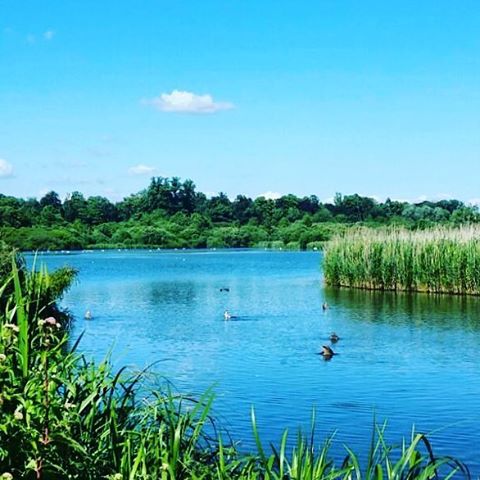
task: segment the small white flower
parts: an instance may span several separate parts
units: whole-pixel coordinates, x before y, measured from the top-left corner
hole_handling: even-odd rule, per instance
[[[21,411],[22,407],[20,406],[15,410],[14,414],[14,418],[17,420],[23,420],[24,417],[22,412]]]
[[[18,333],[19,332],[19,328],[16,324],[10,323],[5,323],[4,326],[4,328],[11,329],[13,331]]]

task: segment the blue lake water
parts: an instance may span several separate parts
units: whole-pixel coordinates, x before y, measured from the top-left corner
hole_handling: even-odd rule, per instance
[[[315,252],[226,251],[124,252],[104,252],[40,255],[50,269],[69,264],[79,270],[78,281],[62,301],[76,316],[72,335],[84,333],[80,350],[99,359],[111,351],[115,363],[138,369],[158,361],[153,369],[171,380],[179,392],[199,395],[212,386],[216,396],[213,413],[244,450],[254,449],[249,412],[253,404],[263,441],[278,443],[283,429],[288,427],[293,438],[299,427],[308,429],[313,407],[315,411],[319,439],[336,431],[334,450],[340,457],[345,442],[357,452],[367,452],[374,416],[379,422],[388,419],[388,440],[395,441],[409,435],[413,424],[418,431],[430,433],[435,452],[452,454],[465,462],[475,474],[480,474],[480,298],[397,294],[327,289],[322,284],[321,254]],[[339,353],[327,362],[318,353],[334,330],[342,339],[332,348]],[[225,322],[222,315],[226,309],[239,318]],[[95,317],[89,322],[82,318],[88,308]],[[321,309],[325,300],[331,306],[326,312]],[[230,292],[220,292],[221,287],[228,287]]]

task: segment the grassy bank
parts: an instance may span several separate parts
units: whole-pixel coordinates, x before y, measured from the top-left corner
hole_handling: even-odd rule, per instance
[[[355,229],[341,236],[336,236],[326,245],[324,264],[325,280],[328,285],[369,289],[480,295],[480,228],[476,226],[465,226],[458,228],[448,228],[442,227],[421,231],[409,231],[401,229]]]
[[[134,374],[124,369],[113,372],[108,361],[95,365],[69,345],[68,324],[49,314],[53,310],[51,297],[40,292],[50,292],[51,279],[45,271],[40,275],[19,270],[17,262],[12,262],[12,270],[0,288],[5,307],[0,313],[0,479],[77,479],[144,480],[203,479],[207,480],[294,479],[429,479],[456,473],[468,474],[459,463],[447,457],[435,457],[425,436],[416,433],[396,447],[386,444],[381,426],[374,431],[371,439],[365,439],[370,448],[366,463],[361,465],[358,456],[346,446],[344,461],[339,464],[333,462],[330,455],[331,441],[317,442],[312,435],[299,435],[293,449],[287,447],[287,432],[279,440],[279,444],[266,449],[262,445],[252,411],[252,430],[258,449],[250,455],[240,454],[233,443],[225,443],[210,416],[211,394],[194,401],[168,391],[147,391],[143,373]],[[64,283],[56,292],[59,296],[68,285]]]
[[[70,225],[23,227],[3,227],[0,220],[0,239],[22,251],[53,250],[112,249],[159,248],[164,249],[187,248],[248,248],[263,245],[268,247],[288,249],[312,249],[317,243],[321,244],[334,234],[344,230],[345,225],[333,223],[310,224],[301,220],[285,225],[266,228],[258,225],[233,225],[225,226],[196,221],[194,217],[186,218],[161,218],[158,215],[156,219],[146,218],[133,221],[104,224],[98,226]]]

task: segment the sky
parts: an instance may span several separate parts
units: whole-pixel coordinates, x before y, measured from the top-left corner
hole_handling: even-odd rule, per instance
[[[53,189],[63,196],[76,190],[117,200],[146,187],[152,175],[194,179],[198,189],[211,195],[223,191],[233,198],[236,194],[276,196],[289,193],[330,198],[337,192],[407,200],[455,198],[480,204],[480,2],[476,0],[371,1],[367,0],[203,0],[101,0],[0,0],[0,193],[24,197],[38,197]]]

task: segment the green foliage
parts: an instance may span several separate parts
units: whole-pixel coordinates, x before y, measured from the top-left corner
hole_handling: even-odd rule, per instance
[[[324,269],[326,283],[330,285],[383,290],[397,290],[480,295],[480,228],[475,226],[468,226],[459,228],[447,228],[441,227],[420,231],[409,231],[402,229],[358,229],[336,237],[328,243],[325,250]]]
[[[4,284],[11,273],[12,269],[12,259],[17,258],[15,250],[13,249],[4,242],[0,240],[0,284]]]
[[[21,272],[13,262],[11,274],[0,288],[2,297],[8,297],[5,308],[0,314],[0,479],[15,479],[153,480],[196,479],[251,480],[258,479],[293,480],[338,479],[431,479],[442,473],[446,479],[458,472],[468,473],[460,463],[448,458],[435,458],[425,436],[412,433],[411,439],[395,449],[384,442],[383,428],[376,428],[366,466],[361,466],[358,458],[347,446],[345,459],[341,465],[335,465],[329,455],[331,439],[319,446],[314,442],[314,419],[309,437],[300,434],[292,451],[287,450],[287,431],[282,437],[279,448],[272,446],[271,452],[266,452],[261,442],[253,411],[252,424],[258,452],[251,455],[240,454],[233,445],[225,445],[209,415],[212,399],[209,393],[196,401],[175,394],[170,390],[148,392],[142,372],[134,375],[123,369],[113,373],[108,360],[96,365],[68,347],[68,332],[55,317],[46,315],[50,304],[43,301],[40,293],[52,289],[51,277],[44,270],[37,275]],[[68,282],[63,274],[58,277],[54,291],[60,293]],[[12,294],[5,294],[11,282],[14,286]]]
[[[34,268],[30,273],[26,269],[24,260],[13,250],[5,245],[0,245],[0,285],[4,284],[0,299],[0,312],[4,312],[12,303],[18,305],[17,309],[12,310],[12,320],[18,315],[26,315],[31,319],[41,314],[48,316],[54,315],[63,326],[67,326],[70,320],[69,314],[58,307],[57,302],[69,288],[75,279],[76,271],[70,267],[63,267],[50,274],[43,267],[37,272]],[[25,299],[23,303],[17,299]]]
[[[315,195],[300,197],[288,194],[274,200],[261,197],[254,199],[239,194],[232,202],[224,192],[210,198],[198,191],[191,180],[182,181],[178,178],[153,177],[147,188],[116,203],[99,196],[86,197],[80,192],[72,192],[62,202],[56,192],[49,192],[38,201],[34,199],[25,200],[0,194],[0,238],[22,251],[35,250],[68,250],[90,248],[206,248],[251,247],[259,243],[277,241],[304,249],[313,242],[324,242],[347,226],[359,224],[374,227],[389,225],[403,226],[409,229],[425,229],[437,225],[461,225],[467,223],[480,223],[480,214],[477,207],[467,206],[458,200],[426,201],[415,204],[389,200],[381,203],[371,198],[358,195],[336,195],[333,203],[321,203]]]
[[[59,250],[63,249],[72,250],[81,248],[86,243],[86,239],[74,229],[65,226],[61,227],[60,226],[51,228],[46,226],[41,227],[23,227],[15,229],[11,228],[5,228],[2,232],[2,237],[5,242],[23,251],[50,250]]]

